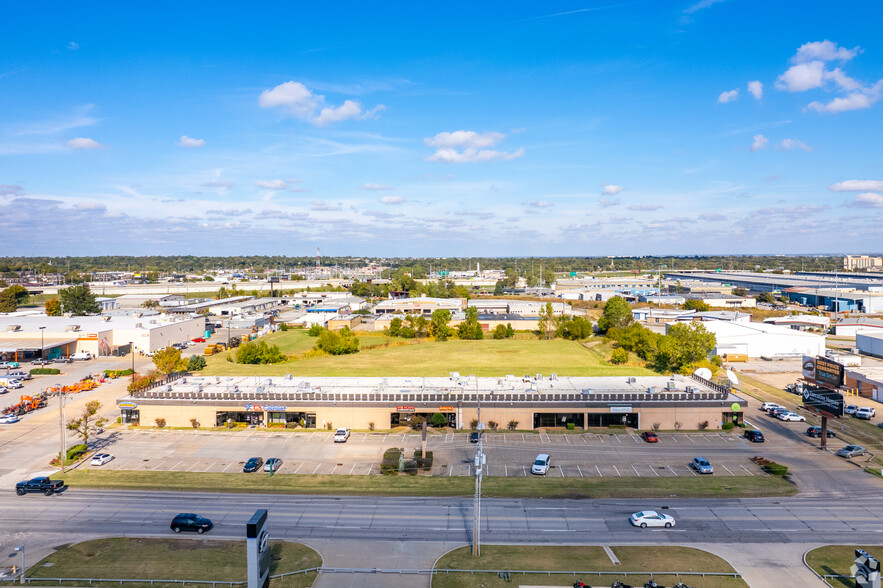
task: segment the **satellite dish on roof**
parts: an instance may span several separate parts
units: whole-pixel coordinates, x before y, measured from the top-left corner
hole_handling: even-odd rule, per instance
[[[726,370],[726,375],[728,379],[734,386],[738,386],[739,385],[739,381],[737,377],[733,371],[729,369]]]
[[[693,372],[694,375],[704,379],[709,380],[712,378],[712,373],[710,369],[702,367]]]

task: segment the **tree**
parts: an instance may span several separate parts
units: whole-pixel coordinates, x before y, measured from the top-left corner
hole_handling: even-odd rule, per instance
[[[186,370],[192,372],[199,371],[205,368],[207,364],[205,358],[200,355],[191,355],[187,362]]]
[[[774,295],[770,292],[762,292],[756,297],[756,301],[769,304],[775,304],[775,299]]]
[[[159,301],[151,299],[152,300],[147,300],[140,305],[144,308],[151,309],[159,307],[160,305]]]
[[[316,344],[316,348],[332,355],[339,355],[355,353],[359,352],[359,341],[348,327],[344,327],[338,332],[326,330],[320,335]]]
[[[82,415],[77,419],[71,419],[66,425],[68,430],[74,431],[83,439],[83,443],[87,445],[90,437],[100,429],[102,428],[106,421],[104,418],[95,418],[101,406],[100,401],[93,400],[86,403]]]
[[[277,345],[269,345],[264,341],[253,341],[242,344],[238,347],[235,355],[235,362],[242,364],[270,364],[285,361],[286,357],[280,350]],[[327,333],[334,333],[326,330],[319,337],[320,340]]]
[[[732,290],[732,294],[735,296],[744,297],[746,296],[747,292],[744,288],[741,288],[737,287]]]
[[[683,310],[694,310],[698,312],[707,312],[710,310],[710,306],[702,300],[694,299],[690,299],[685,302],[682,307]]]
[[[48,316],[61,316],[61,304],[58,298],[54,297],[46,301],[45,306],[45,311]]]
[[[432,313],[429,328],[429,334],[439,341],[446,341],[453,333],[453,329],[447,325],[451,319],[451,314],[449,310],[443,309],[437,309]]]
[[[5,289],[7,291],[11,293],[14,299],[16,306],[21,306],[25,304],[29,301],[30,296],[26,288],[18,284],[15,284]]]
[[[505,282],[505,286],[511,289],[516,288],[518,284],[518,274],[515,268],[511,266],[505,268],[504,272],[506,276]]]
[[[667,335],[659,340],[656,361],[657,369],[677,372],[690,371],[692,365],[701,361],[706,360],[716,345],[716,338],[714,334],[707,331],[704,325],[698,322],[672,324]]]
[[[167,375],[173,372],[180,371],[185,368],[185,363],[181,357],[181,350],[170,346],[155,353],[153,357],[153,361],[158,372],[164,375]]]
[[[447,424],[447,417],[443,413],[437,412],[433,413],[430,419],[430,423],[434,426],[438,427],[439,426],[443,426]]]
[[[503,339],[507,337],[507,330],[505,326],[501,324],[498,324],[493,331],[493,339]]]
[[[78,285],[59,290],[63,312],[71,313],[75,316],[80,316],[88,314],[97,314],[101,312],[101,307],[96,301],[94,296],[87,285]]]
[[[515,333],[515,332],[511,324],[512,323],[507,323],[506,332],[506,338],[510,338],[514,337]]]
[[[628,352],[620,347],[613,350],[612,355],[609,361],[614,364],[620,365],[626,363],[628,360]]]
[[[571,316],[565,315],[558,318],[557,323],[556,336],[570,340],[576,340],[585,339],[591,336],[593,332],[591,321],[585,318],[577,316]]]
[[[538,316],[538,328],[540,339],[549,339],[555,332],[555,328],[553,310],[551,302],[548,302],[540,308]]]
[[[504,283],[502,280],[498,280],[495,285],[494,291],[494,295],[499,296],[503,294],[503,289]]]
[[[626,301],[622,298],[618,296],[614,296],[605,303],[602,316],[598,322],[598,329],[605,333],[612,328],[624,328],[630,325],[634,321],[631,309]]]
[[[399,336],[399,332],[403,326],[403,322],[400,317],[396,317],[392,319],[388,328],[388,334],[392,336]]]
[[[465,312],[466,318],[458,327],[458,336],[460,339],[471,340],[479,340],[484,338],[484,334],[478,321],[478,309],[475,307],[468,307]]]
[[[7,289],[0,291],[0,313],[11,313],[16,311],[16,307],[14,294]]]

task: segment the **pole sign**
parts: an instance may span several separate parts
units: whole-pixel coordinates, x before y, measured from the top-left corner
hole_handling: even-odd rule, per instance
[[[830,417],[838,418],[843,416],[844,403],[843,396],[841,393],[826,388],[805,386],[802,394],[804,407]]]
[[[816,381],[822,384],[827,384],[835,388],[842,386],[844,381],[844,366],[841,364],[823,357],[817,357],[815,363],[815,377]]]
[[[248,588],[267,588],[269,584],[269,575],[271,559],[271,551],[268,544],[269,536],[266,526],[268,512],[265,508],[256,511],[246,525],[247,573],[247,582]]]

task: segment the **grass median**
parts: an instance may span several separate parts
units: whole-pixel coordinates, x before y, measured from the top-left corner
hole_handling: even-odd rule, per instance
[[[808,566],[821,576],[832,575],[850,576],[850,567],[855,563],[855,548],[861,548],[877,559],[883,560],[883,546],[851,545],[828,545],[813,550],[807,553],[805,560]],[[853,577],[844,577],[842,578],[826,578],[830,585],[836,588],[852,588],[856,585]]]
[[[423,496],[470,496],[474,489],[474,480],[470,477],[426,476],[382,476],[316,475],[221,473],[74,470],[67,473],[64,479],[71,489],[90,488],[129,490],[204,491],[214,492],[337,495]],[[795,494],[798,489],[792,484],[776,476],[759,475],[729,477],[715,476],[668,478],[630,478],[625,482],[619,478],[522,478],[484,477],[482,494],[487,497],[514,498],[645,498],[678,496],[699,498],[783,496]]]
[[[693,548],[674,546],[615,546],[610,548],[621,563],[614,564],[601,546],[508,546],[486,545],[481,547],[481,557],[473,558],[470,547],[456,549],[443,556],[436,564],[435,569],[466,569],[495,570],[486,574],[450,573],[434,576],[432,588],[461,588],[506,586],[506,580],[499,577],[497,570],[510,571],[525,570],[554,572],[550,575],[534,574],[510,574],[517,584],[569,586],[578,578],[591,585],[609,585],[617,579],[629,584],[641,586],[650,578],[650,574],[634,575],[630,572],[674,572],[731,573],[736,572],[726,561],[710,553]],[[740,588],[748,586],[742,578],[717,576],[702,577],[689,575],[680,578],[685,584],[699,588]],[[558,571],[629,572],[629,575],[605,575],[554,574]],[[679,580],[674,574],[652,576],[660,585],[671,586]]]
[[[177,537],[166,539],[130,538],[110,538],[93,540],[62,547],[30,568],[27,575],[32,578],[161,579],[216,581],[244,581],[246,577],[246,554],[244,541],[224,541],[181,539]],[[271,575],[321,566],[322,560],[318,553],[299,543],[271,542],[272,558],[270,570]],[[314,572],[302,575],[295,575],[271,581],[270,588],[298,588],[312,586],[316,576]],[[127,587],[153,586],[159,588],[181,584],[146,583],[142,584],[125,583]],[[61,586],[88,586],[88,583],[64,582]]]

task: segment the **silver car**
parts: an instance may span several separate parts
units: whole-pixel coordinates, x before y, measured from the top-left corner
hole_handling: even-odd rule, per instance
[[[843,457],[848,458],[865,455],[866,451],[864,447],[855,445],[849,445],[837,451],[836,455]]]
[[[712,465],[706,458],[702,457],[694,457],[691,463],[691,467],[699,473],[702,474],[714,474],[714,469]]]

